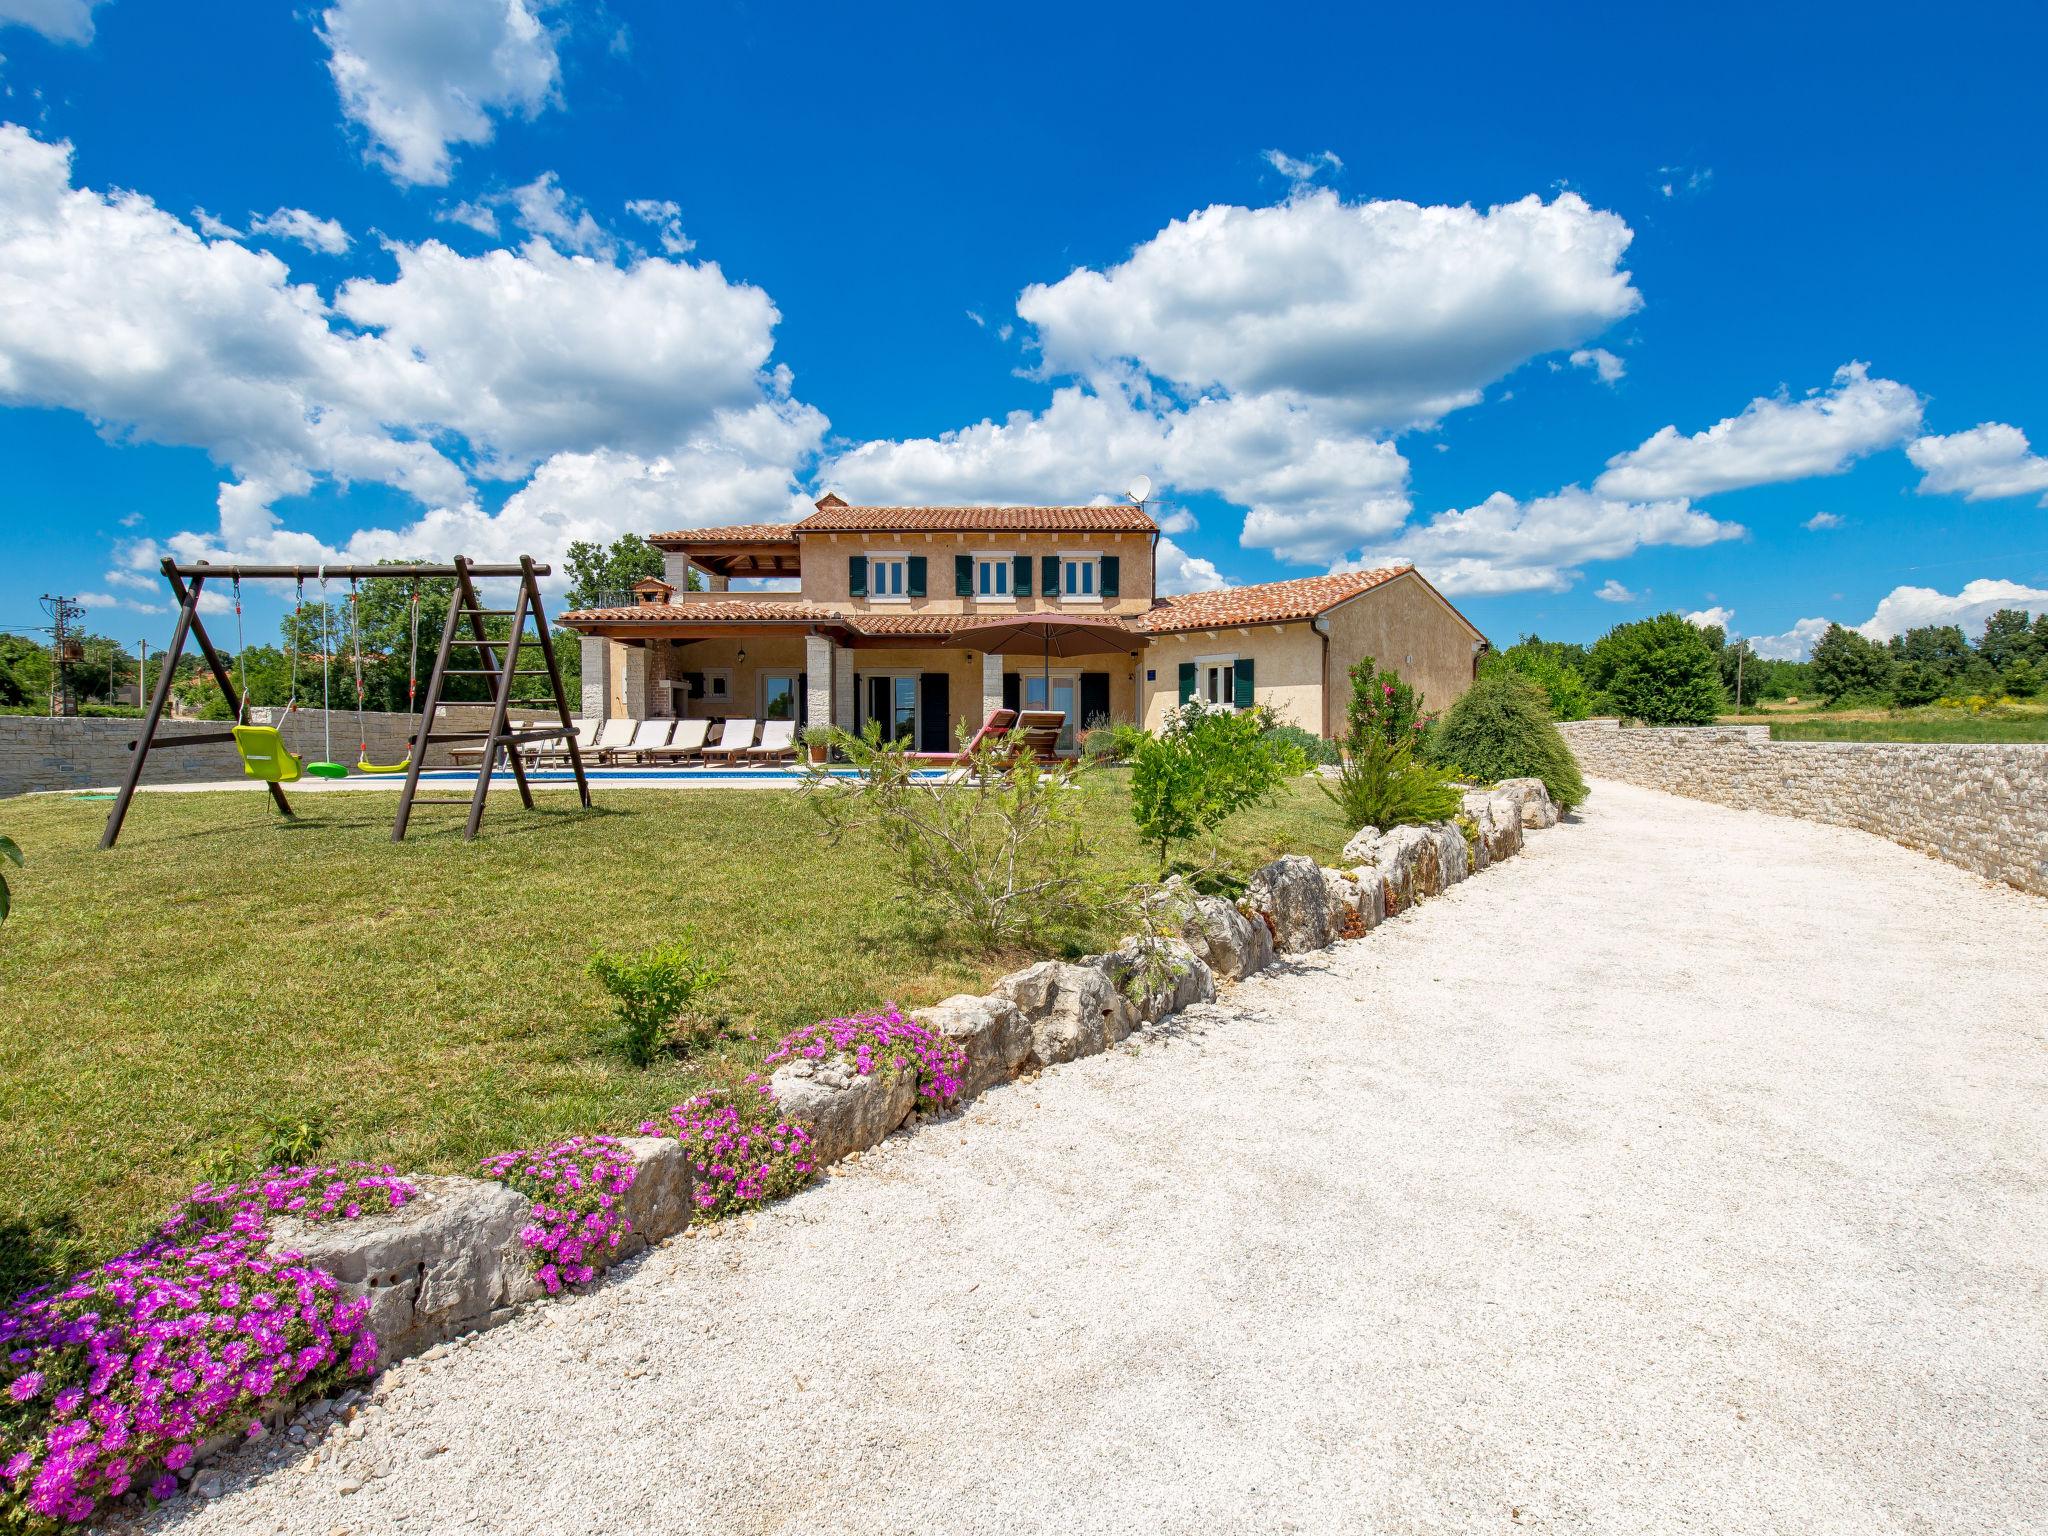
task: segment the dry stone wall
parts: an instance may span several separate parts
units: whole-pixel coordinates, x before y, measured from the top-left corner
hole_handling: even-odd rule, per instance
[[[1794,742],[1772,742],[1767,727],[1619,728],[1614,721],[1591,720],[1559,726],[1584,773],[1730,806],[1794,816],[1864,830],[2023,890],[2048,896],[2048,745]]]

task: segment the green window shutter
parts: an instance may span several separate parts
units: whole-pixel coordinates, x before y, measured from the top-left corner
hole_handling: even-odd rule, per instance
[[[1061,574],[1059,557],[1055,555],[1048,555],[1041,558],[1041,592],[1047,597],[1057,597],[1061,594],[1060,578]]]
[[[1234,663],[1233,702],[1237,708],[1246,709],[1252,706],[1254,699],[1254,661],[1250,658],[1237,658]]]
[[[1032,564],[1029,556],[1013,556],[1012,595],[1020,597],[1032,595]]]
[[[863,555],[854,555],[849,557],[849,594],[855,596],[866,596],[868,588],[868,567],[867,558]]]
[[[955,572],[956,596],[968,597],[973,596],[974,564],[972,555],[961,554],[954,557]]]
[[[1120,593],[1120,558],[1116,556],[1102,556],[1100,561],[1099,582],[1101,596],[1107,598],[1119,597]]]
[[[914,555],[907,558],[907,595],[911,597],[922,597],[927,595],[927,557]]]
[[[1196,686],[1196,665],[1192,662],[1181,662],[1178,668],[1178,689],[1179,701],[1183,706],[1189,703],[1195,698]]]

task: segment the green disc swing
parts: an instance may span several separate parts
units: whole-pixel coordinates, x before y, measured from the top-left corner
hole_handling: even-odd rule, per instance
[[[332,614],[327,598],[327,580],[323,564],[319,569],[323,686],[323,760],[304,765],[306,772],[320,778],[344,778],[348,776],[348,767],[332,760],[331,725],[331,704]]]
[[[236,723],[230,730],[247,776],[275,784],[296,782],[302,775],[300,759],[285,745],[280,730],[276,726],[249,724],[246,719],[249,696],[239,574],[232,579],[236,625],[236,657],[241,684]],[[291,661],[291,687],[286,718],[296,709],[297,666],[296,635],[294,631]],[[303,605],[302,582],[298,601]]]
[[[365,718],[365,684],[359,582],[351,576],[350,609],[354,643],[354,662],[358,720],[359,750],[358,771],[371,775],[404,773],[411,766],[411,747],[401,760],[388,764],[375,764],[369,756]],[[408,697],[408,715],[417,708],[417,669],[420,620],[420,582],[416,577],[412,584],[411,598]]]

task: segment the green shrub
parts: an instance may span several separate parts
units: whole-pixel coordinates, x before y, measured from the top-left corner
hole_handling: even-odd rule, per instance
[[[1609,699],[1616,713],[1655,725],[1698,725],[1714,723],[1723,704],[1719,652],[1707,634],[1676,613],[1666,613],[1649,619],[1618,625],[1595,643],[1589,654],[1587,682]]]
[[[1088,722],[1080,744],[1083,758],[1092,764],[1128,763],[1135,755],[1139,744],[1148,734],[1141,725],[1128,721],[1116,721],[1100,715]]]
[[[1274,735],[1270,711],[1209,709],[1193,701],[1168,715],[1165,731],[1138,744],[1131,782],[1132,814],[1145,841],[1159,844],[1161,869],[1167,868],[1173,844],[1215,832],[1222,822],[1240,811],[1272,798],[1286,779],[1305,771],[1307,764],[1299,750]]]
[[[1326,778],[1319,780],[1325,792],[1338,805],[1351,829],[1374,826],[1384,830],[1401,824],[1425,824],[1453,818],[1461,804],[1461,794],[1442,769],[1417,760],[1413,741],[1388,742],[1378,731],[1366,731],[1334,780]]]
[[[1523,776],[1541,779],[1553,801],[1566,810],[1583,802],[1589,792],[1569,750],[1548,714],[1541,689],[1512,670],[1500,669],[1485,673],[1445,714],[1439,726],[1428,735],[1427,750],[1441,762],[1454,763],[1469,777],[1488,782]]]
[[[1269,744],[1299,753],[1305,763],[1312,765],[1335,765],[1341,762],[1342,755],[1336,743],[1291,723],[1280,722],[1269,726],[1263,734]]]
[[[9,838],[0,835],[0,865],[10,861],[18,867],[24,862],[19,847]],[[4,922],[11,911],[11,891],[4,873],[4,868],[0,868],[0,922]]]
[[[1524,642],[1486,657],[1481,664],[1481,677],[1496,672],[1509,672],[1527,679],[1543,690],[1551,719],[1567,721],[1587,719],[1593,712],[1594,696],[1582,673],[1557,654],[1562,647]]]
[[[723,958],[702,954],[692,939],[688,938],[628,956],[601,951],[591,957],[586,970],[610,993],[619,1024],[619,1044],[627,1059],[637,1066],[647,1066],[659,1057],[673,1023],[700,997],[724,982],[730,970]]]

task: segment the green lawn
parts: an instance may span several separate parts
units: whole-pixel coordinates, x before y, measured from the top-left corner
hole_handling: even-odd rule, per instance
[[[1961,710],[1922,709],[1894,711],[1882,718],[1831,718],[1820,716],[1771,723],[1770,732],[1773,741],[1855,741],[1957,743],[2013,743],[2048,742],[2048,710],[2030,711],[2023,709],[1973,715]]]
[[[983,985],[1029,957],[976,955],[919,937],[898,914],[879,854],[869,845],[824,846],[816,814],[792,792],[601,790],[597,811],[578,812],[566,792],[541,792],[541,811],[524,815],[509,791],[494,797],[483,837],[464,845],[460,809],[421,809],[405,845],[389,842],[390,795],[300,795],[298,821],[278,819],[257,794],[146,795],[137,801],[116,851],[95,850],[108,802],[51,796],[0,803],[0,828],[23,847],[12,918],[0,927],[0,1249],[100,1256],[137,1237],[222,1149],[256,1144],[267,1120],[310,1118],[324,1127],[321,1157],[387,1160],[412,1171],[467,1170],[481,1155],[577,1130],[628,1129],[702,1081],[701,1060],[633,1070],[601,1045],[607,1002],[582,969],[593,947],[640,948],[694,929],[732,957],[736,973],[716,1003],[729,1020],[725,1059],[757,1058],[785,1027],[893,1001],[908,1007]],[[1226,827],[1225,860],[1245,870],[1283,850],[1333,858],[1349,833],[1326,797],[1307,781]],[[1109,871],[1137,880],[1152,873],[1129,820],[1124,774],[1108,770],[1082,781],[1090,841]]]

